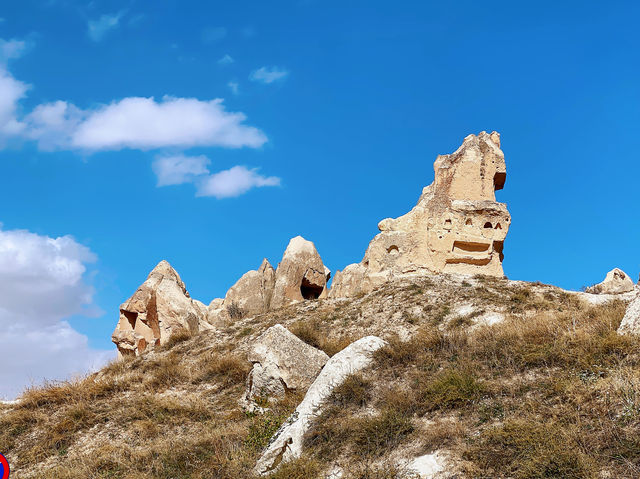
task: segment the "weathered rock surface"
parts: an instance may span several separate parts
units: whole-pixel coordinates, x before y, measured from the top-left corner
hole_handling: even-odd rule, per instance
[[[502,277],[503,244],[512,219],[505,204],[496,201],[495,192],[503,188],[506,177],[506,167],[503,153],[500,148],[500,135],[496,132],[478,134],[465,137],[463,144],[452,154],[438,156],[434,164],[435,178],[432,184],[424,188],[417,205],[408,213],[396,219],[386,218],[378,224],[380,232],[371,242],[359,267],[350,266],[335,276],[330,297],[346,297],[369,291],[392,275],[399,275],[420,271],[468,274],[481,274]]]
[[[618,333],[623,334],[629,334],[640,335],[640,293],[629,303],[624,317],[618,329]]]
[[[377,336],[368,336],[353,343],[332,357],[326,364],[307,392],[304,399],[274,436],[255,467],[255,472],[259,474],[265,474],[275,469],[280,464],[300,456],[302,451],[303,437],[310,425],[313,418],[319,413],[326,400],[334,389],[343,382],[346,377],[366,367],[372,361],[372,353],[383,346],[385,342]]]
[[[313,243],[298,236],[291,239],[277,268],[275,275],[275,285],[270,307],[274,309],[295,302],[302,301],[306,299],[326,298],[328,293],[326,285],[331,273],[324,265]]]
[[[280,324],[276,324],[263,333],[256,341],[248,355],[248,360],[254,364],[247,381],[246,401],[250,401],[257,397],[283,397],[287,390],[298,390],[307,388],[311,385],[324,365],[329,359],[326,353],[305,343]]]
[[[190,298],[185,286],[178,274],[167,261],[161,261],[152,271],[146,280],[129,299],[120,306],[120,318],[111,339],[118,348],[119,356],[135,356],[166,342],[175,331],[184,329],[196,334],[200,329],[200,322],[205,319],[207,308],[201,303]]]
[[[441,474],[445,469],[445,460],[442,454],[438,452],[421,456],[414,459],[407,464],[407,471],[416,475],[421,479],[435,479],[441,476]]]
[[[229,289],[224,298],[224,305],[236,304],[246,316],[252,316],[263,313],[269,310],[275,284],[275,271],[267,259],[264,259],[258,270],[253,270],[246,273]]]
[[[620,294],[633,291],[635,286],[632,280],[628,275],[618,268],[615,268],[608,272],[604,280],[600,283],[585,289],[587,293],[598,294]]]

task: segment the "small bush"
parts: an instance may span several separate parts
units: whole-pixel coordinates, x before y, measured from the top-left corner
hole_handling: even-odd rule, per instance
[[[410,419],[406,416],[393,409],[389,408],[384,410],[379,414],[375,416],[358,420],[357,426],[353,432],[352,440],[354,453],[360,456],[367,456],[378,457],[389,450],[394,448],[415,430]]]
[[[350,406],[363,407],[371,398],[371,391],[373,387],[372,382],[366,379],[359,373],[349,375],[340,385],[335,388],[328,401],[336,406],[345,407]]]
[[[181,327],[172,333],[165,344],[164,343],[160,349],[165,351],[172,349],[176,345],[192,338],[192,333],[188,329]]]
[[[227,312],[232,320],[237,320],[242,319],[245,315],[245,311],[239,306],[237,302],[233,301],[227,307]]]
[[[467,404],[479,399],[485,391],[484,386],[478,382],[472,373],[468,371],[456,369],[449,369],[437,375],[434,379],[427,383],[422,392],[422,399],[425,410],[428,411],[438,409],[448,409]]]

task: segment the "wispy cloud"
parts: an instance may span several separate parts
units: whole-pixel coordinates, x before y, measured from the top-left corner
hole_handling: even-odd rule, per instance
[[[239,196],[256,187],[275,186],[280,186],[280,178],[272,176],[268,177],[259,174],[257,169],[249,169],[244,166],[235,166],[227,170],[211,173],[209,167],[211,162],[205,155],[195,156],[180,155],[158,156],[154,161],[152,167],[157,177],[157,187],[193,183],[196,187],[196,196],[203,197],[214,197],[219,199]]]
[[[118,27],[121,17],[124,15],[125,11],[121,11],[114,14],[103,14],[96,20],[88,20],[88,34],[92,41],[98,42],[102,40],[109,31]]]
[[[266,84],[270,84],[277,81],[281,81],[289,75],[288,71],[275,66],[269,67],[264,66],[250,73],[249,79],[253,81],[261,82]]]
[[[26,52],[27,48],[27,43],[23,40],[11,39],[13,40],[6,40],[0,39],[0,64],[5,65],[9,60],[19,58]]]
[[[237,82],[231,81],[226,84],[234,95],[238,95],[239,93],[239,85]]]
[[[153,163],[152,168],[157,177],[157,185],[158,187],[182,184],[192,182],[199,176],[209,174],[208,166],[211,161],[204,155],[190,157],[181,154],[179,155],[161,156],[157,157]]]
[[[212,196],[219,199],[239,196],[256,187],[275,186],[280,186],[280,178],[276,177],[266,177],[259,174],[257,169],[249,169],[243,166],[235,166],[227,170],[221,171],[203,178],[197,182],[197,189],[196,196]]]
[[[224,27],[208,27],[203,29],[201,35],[202,42],[206,44],[211,44],[216,42],[224,38],[227,34],[227,29]]]
[[[234,63],[235,61],[229,54],[225,54],[224,56],[220,58],[217,62],[220,65],[228,65]]]

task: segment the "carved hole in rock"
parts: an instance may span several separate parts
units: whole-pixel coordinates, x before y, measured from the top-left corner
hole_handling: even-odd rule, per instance
[[[465,225],[471,225],[473,224],[471,219],[469,218],[468,218],[465,223]]]
[[[499,258],[502,262],[504,258],[503,250],[504,242],[502,241],[494,241],[493,244],[493,250],[499,254]]]
[[[132,329],[135,329],[135,324],[138,314],[138,313],[122,310],[122,312],[127,319]]]
[[[446,227],[447,227],[451,228],[452,224],[452,220],[450,219],[446,219],[444,223],[446,229]]]
[[[499,224],[501,223],[497,223],[495,227],[495,229],[502,229],[501,225]]]
[[[396,245],[392,245],[388,248],[387,249],[387,253],[392,255],[396,255],[399,254],[399,249]]]
[[[486,243],[482,243],[463,241],[454,241],[453,246],[453,251],[460,250],[466,252],[483,252],[489,249],[490,244]]]
[[[494,189],[495,191],[503,189],[506,179],[506,172],[496,172],[494,176]]]
[[[311,300],[318,299],[322,293],[324,288],[321,286],[312,284],[305,278],[303,278],[301,283],[300,290],[302,297],[306,300]]]
[[[492,222],[487,222],[484,224],[484,228],[488,228],[489,229],[493,228],[492,224],[490,223]]]

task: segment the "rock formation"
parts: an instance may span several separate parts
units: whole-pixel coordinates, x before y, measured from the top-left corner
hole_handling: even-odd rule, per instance
[[[235,304],[247,316],[252,316],[263,313],[269,310],[275,284],[275,271],[267,259],[263,259],[261,266],[257,270],[253,270],[246,273],[228,290],[225,296],[223,304],[228,305]]]
[[[363,260],[359,265],[351,265],[336,274],[330,297],[345,297],[369,290],[397,274],[409,274],[424,271],[439,273],[481,274],[502,277],[503,246],[511,219],[505,204],[496,201],[495,191],[503,188],[506,178],[506,169],[504,155],[500,148],[500,135],[496,132],[478,134],[465,137],[463,144],[452,154],[438,156],[434,164],[435,178],[432,184],[424,188],[417,205],[408,213],[396,219],[386,218],[378,224],[380,232],[370,243]]]
[[[629,303],[624,317],[618,329],[618,333],[623,334],[629,334],[640,335],[640,293]]]
[[[606,278],[600,283],[585,289],[587,293],[598,294],[620,294],[629,292],[634,290],[635,285],[629,276],[621,270],[615,267],[614,269],[607,273]]]
[[[111,339],[117,346],[119,357],[126,356],[135,356],[166,342],[173,332],[183,329],[196,334],[201,328],[201,321],[205,319],[207,310],[206,306],[200,302],[190,298],[185,286],[178,274],[167,261],[161,261],[151,272],[146,280],[129,299],[120,306],[120,318]]]
[[[280,324],[276,324],[263,333],[256,341],[248,355],[248,360],[253,364],[253,368],[249,375],[247,383],[246,400],[251,401],[257,397],[283,397],[287,390],[300,390],[309,387],[329,358],[325,353],[305,343]]]
[[[328,296],[327,283],[331,274],[329,269],[325,267],[313,243],[298,236],[291,239],[280,263],[275,271],[265,258],[258,271],[250,271],[241,277],[229,290],[223,299],[218,298],[213,300],[208,309],[209,323],[216,324],[239,317],[252,316],[299,301],[310,299],[324,298]]]
[[[277,268],[275,276],[275,286],[271,306],[271,310],[291,303],[308,299],[325,298],[328,293],[326,285],[330,277],[330,272],[324,265],[313,243],[299,236],[291,239]]]
[[[257,463],[254,471],[258,474],[265,474],[277,468],[279,464],[299,457],[302,451],[304,433],[309,429],[312,419],[319,414],[326,400],[335,388],[343,382],[348,376],[365,368],[372,360],[371,354],[386,344],[383,340],[375,336],[367,336],[353,343],[332,357],[326,364],[307,392],[303,400],[270,441],[269,445]]]

